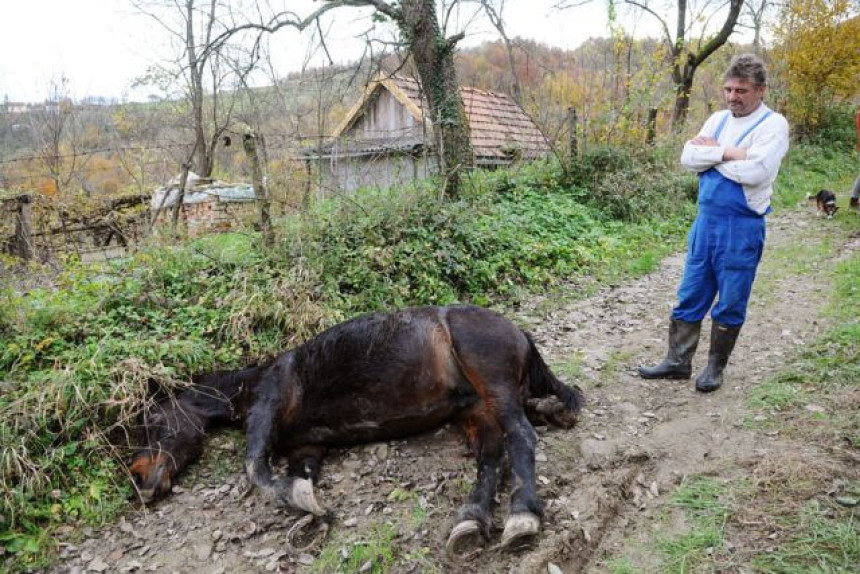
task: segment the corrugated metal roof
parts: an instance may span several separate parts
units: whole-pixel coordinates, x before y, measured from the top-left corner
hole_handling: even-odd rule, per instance
[[[183,197],[183,204],[195,204],[213,200],[232,203],[255,201],[256,198],[252,184],[231,184],[208,180],[200,178],[193,173],[189,173],[185,193]],[[153,210],[174,205],[178,194],[179,178],[174,178],[167,186],[156,189],[152,196],[151,205]]]
[[[548,140],[528,115],[508,95],[469,87],[461,87],[460,92],[468,118],[474,155],[477,163],[505,163],[516,155],[528,159],[545,156],[551,151]],[[397,75],[382,75],[371,84],[361,100],[354,106],[335,133],[335,137],[344,135],[360,116],[377,89],[389,89],[420,123],[424,121],[424,112],[428,107],[416,79]],[[379,151],[381,142],[364,142],[352,141],[347,148],[354,154],[358,149],[373,148]],[[325,151],[329,153],[335,152],[329,144]],[[394,149],[401,146],[393,145],[388,149]]]

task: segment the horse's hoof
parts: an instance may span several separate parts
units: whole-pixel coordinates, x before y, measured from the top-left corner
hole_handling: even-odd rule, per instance
[[[446,550],[450,559],[461,559],[469,557],[481,548],[484,542],[480,526],[477,520],[470,519],[458,523],[452,530],[446,544]]]
[[[314,495],[313,488],[313,484],[310,480],[304,479],[297,479],[292,483],[289,497],[295,507],[313,514],[317,516],[324,516],[326,512],[317,501]]]
[[[526,512],[510,515],[506,521],[501,542],[502,548],[509,548],[535,535],[539,532],[540,524],[540,520],[536,515]]]

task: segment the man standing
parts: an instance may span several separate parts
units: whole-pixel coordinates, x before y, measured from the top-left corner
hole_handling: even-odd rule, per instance
[[[711,342],[707,367],[696,380],[696,390],[703,392],[715,391],[722,383],[724,370],[746,317],[746,311],[752,286],[765,241],[765,215],[771,211],[770,198],[781,161],[789,146],[788,124],[784,117],[768,108],[763,102],[767,84],[766,71],[763,63],[756,55],[746,54],[734,58],[724,77],[723,91],[728,110],[715,113],[707,120],[699,134],[684,145],[681,162],[684,167],[699,174],[698,215],[688,235],[688,251],[683,278],[678,290],[678,301],[672,312],[669,331],[669,348],[666,358],[655,367],[638,367],[643,378],[689,379],[692,373],[692,358],[698,345],[701,322],[710,309],[712,320]],[[717,303],[711,308],[718,294]]]

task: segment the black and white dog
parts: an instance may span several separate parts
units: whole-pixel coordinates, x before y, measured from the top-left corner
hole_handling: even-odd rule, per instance
[[[815,200],[817,208],[820,214],[827,217],[827,219],[832,219],[834,215],[839,208],[836,203],[836,196],[831,190],[822,189],[814,196],[808,196],[810,200]]]

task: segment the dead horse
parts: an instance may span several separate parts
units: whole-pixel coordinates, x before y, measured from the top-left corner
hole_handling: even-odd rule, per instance
[[[129,468],[140,497],[147,503],[169,493],[173,477],[200,454],[205,431],[218,424],[244,423],[247,441],[245,465],[250,482],[267,495],[299,509],[318,515],[325,514],[313,495],[312,482],[316,480],[325,448],[385,440],[427,431],[451,421],[461,428],[478,462],[478,478],[466,504],[461,509],[445,547],[453,556],[489,540],[491,524],[490,506],[496,491],[503,452],[506,448],[513,474],[510,510],[502,538],[503,547],[538,533],[542,508],[536,492],[534,460],[536,433],[523,408],[528,399],[553,395],[562,403],[561,414],[574,415],[583,403],[580,389],[566,386],[554,376],[541,357],[531,337],[501,315],[475,306],[416,307],[360,317],[333,327],[267,364],[230,372],[215,372],[195,378],[195,384],[172,400],[162,402],[146,419],[144,445]],[[274,453],[285,453],[289,460],[288,477],[274,478],[269,459]]]

